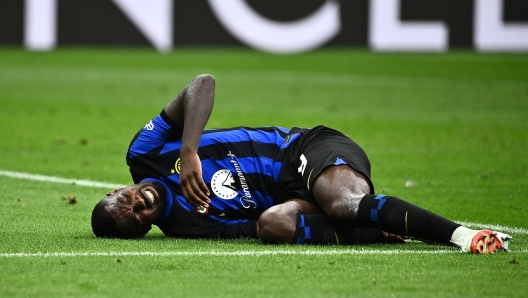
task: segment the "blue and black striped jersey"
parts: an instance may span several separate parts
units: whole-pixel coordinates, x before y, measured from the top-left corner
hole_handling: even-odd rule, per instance
[[[179,184],[181,135],[181,128],[177,127],[163,112],[153,119],[139,131],[131,142],[127,155],[127,161],[135,184],[147,180],[161,182],[168,188],[167,207],[157,223],[161,230],[167,235],[183,237],[221,237],[226,238],[246,236],[254,236],[250,230],[261,213],[273,205],[276,192],[275,186],[281,169],[286,149],[306,130],[296,128],[291,130],[279,127],[267,127],[255,128],[241,127],[225,129],[208,129],[203,132],[199,145],[198,152],[202,165],[202,176],[211,193],[211,203],[208,209],[197,210],[184,199]]]

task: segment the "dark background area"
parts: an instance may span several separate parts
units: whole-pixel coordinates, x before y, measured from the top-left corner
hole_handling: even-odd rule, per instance
[[[58,45],[144,46],[151,46],[147,40],[121,11],[109,0],[58,0]],[[223,28],[211,10],[206,0],[181,1],[175,0],[173,7],[174,22],[173,27],[173,46],[242,46],[244,45]],[[472,47],[473,42],[474,0],[401,0],[400,16],[403,21],[443,21],[449,28],[449,44],[451,48]],[[326,45],[328,46],[339,47],[367,47],[368,43],[369,2],[364,0],[340,0],[342,31]],[[295,20],[308,16],[320,7],[327,0],[248,0],[247,2],[255,11],[272,20],[286,22]],[[24,0],[1,0],[0,5],[0,45],[23,45]],[[528,22],[528,0],[504,0],[504,22]]]

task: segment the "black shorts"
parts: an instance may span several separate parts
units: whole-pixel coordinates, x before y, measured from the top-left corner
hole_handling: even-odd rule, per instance
[[[349,138],[337,131],[327,127],[322,126],[318,126],[303,133],[301,137],[293,142],[286,152],[282,168],[279,177],[275,204],[280,204],[292,198],[300,198],[317,205],[312,193],[312,185],[321,172],[329,166],[346,164],[356,171],[362,174],[366,179],[370,187],[371,193],[374,194],[374,187],[371,178],[371,172],[370,163],[366,154],[360,146]]]

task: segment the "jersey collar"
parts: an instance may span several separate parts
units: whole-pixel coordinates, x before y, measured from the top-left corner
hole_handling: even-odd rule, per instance
[[[161,180],[153,178],[147,178],[140,181],[143,182],[156,182],[162,184],[165,188],[167,192],[167,196],[165,199],[166,204],[163,211],[160,216],[156,221],[154,224],[158,226],[164,222],[165,222],[172,208],[173,203],[173,199],[171,190],[170,189],[166,184],[166,183]]]

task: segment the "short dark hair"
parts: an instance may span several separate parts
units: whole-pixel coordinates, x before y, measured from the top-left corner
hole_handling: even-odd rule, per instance
[[[122,234],[118,228],[115,220],[106,207],[107,207],[108,201],[104,199],[95,206],[93,210],[91,219],[92,229],[96,237],[109,238],[125,238]]]

